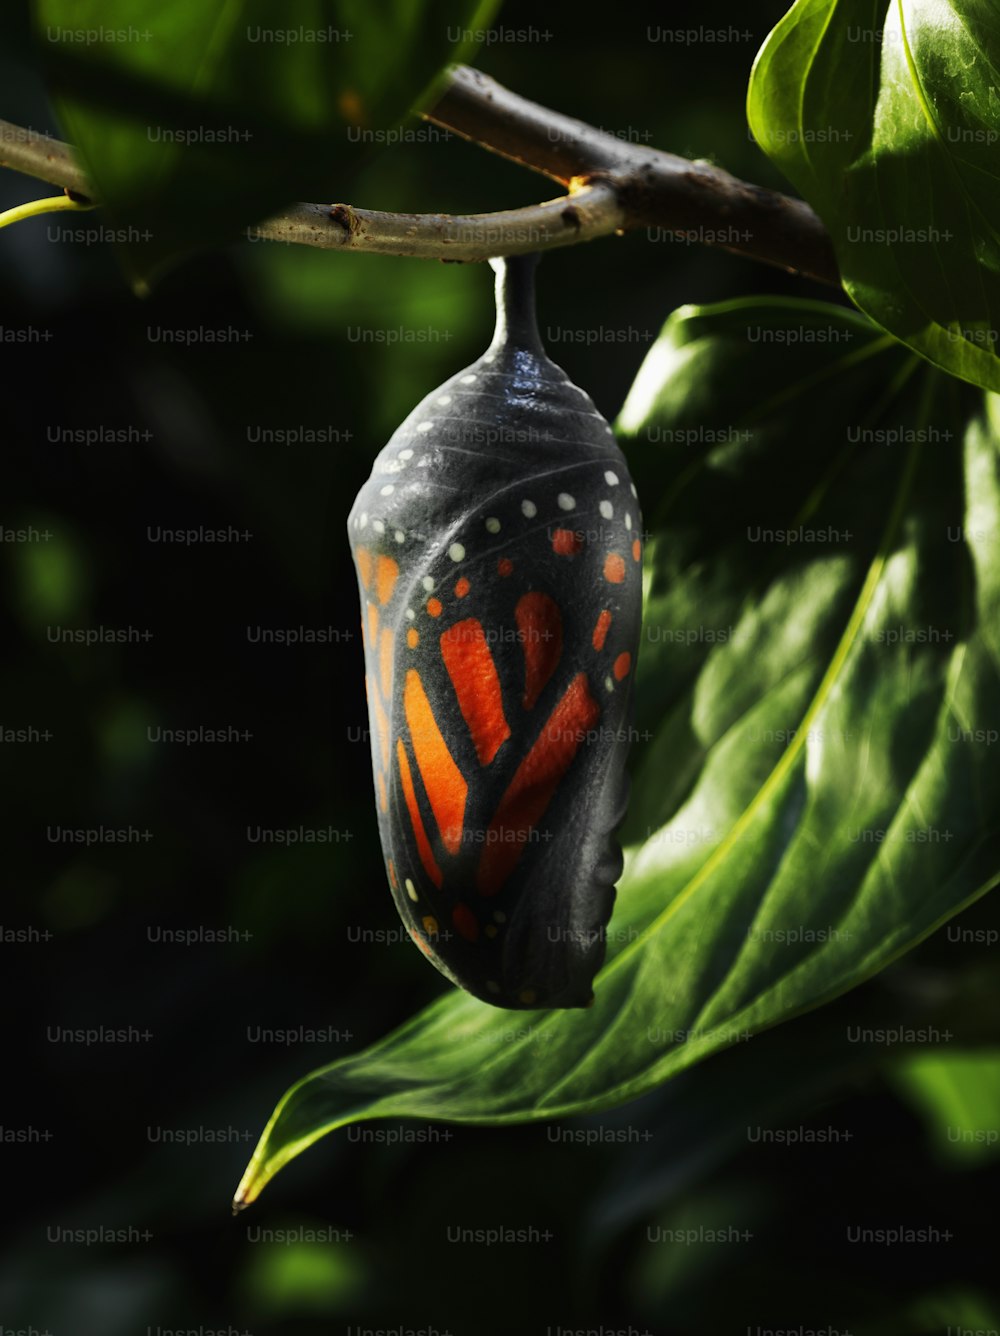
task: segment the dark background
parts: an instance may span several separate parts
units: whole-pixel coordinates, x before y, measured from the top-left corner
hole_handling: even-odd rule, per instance
[[[559,1126],[497,1129],[374,1123],[332,1135],[287,1169],[250,1213],[230,1219],[229,1199],[276,1098],[305,1071],[377,1039],[448,987],[396,930],[374,824],[356,599],[344,520],[374,455],[417,399],[482,351],[492,331],[491,274],[485,269],[249,243],[184,264],[144,302],[132,297],[109,246],[86,238],[100,214],[40,217],[0,233],[0,325],[36,331],[30,344],[2,343],[4,420],[0,524],[43,536],[0,544],[3,609],[2,728],[36,731],[3,741],[4,1091],[0,1147],[7,1246],[0,1270],[0,1329],[94,1336],[181,1331],[306,1334],[377,1328],[464,1333],[591,1328],[663,1334],[786,1330],[942,1332],[993,1325],[995,1166],[966,1167],[939,1153],[892,1067],[845,1053],[836,1038],[853,1018],[926,1018],[948,1001],[960,1044],[971,1013],[967,987],[990,963],[936,940],[849,998],[692,1070],[659,1093],[613,1114],[565,1125],[599,1144],[559,1141]],[[721,164],[766,186],[782,184],[747,134],[743,105],[750,62],[783,5],[627,6],[587,21],[578,5],[507,3],[500,26],[535,29],[536,41],[499,43],[481,52],[479,66],[525,95],[636,140]],[[638,234],[551,254],[539,272],[540,326],[554,357],[612,418],[652,340],[673,307],[758,292],[837,296],[727,254]],[[462,212],[517,206],[558,193],[551,184],[435,129],[423,141],[385,152],[350,188],[350,201],[383,209]],[[14,44],[0,62],[3,116],[58,132],[25,53]],[[866,1248],[846,1242],[846,1227],[910,1222],[953,1233],[935,1246]],[[449,1228],[534,1227],[535,1244],[487,1247],[449,1242]],[[150,542],[157,528],[229,528],[249,538],[213,545]],[[159,728],[238,729],[247,739],[189,746],[149,740]],[[251,643],[247,628],[329,628],[329,644]],[[762,1144],[749,1126],[835,1130],[831,1144]],[[133,1027],[128,1042],[86,1045],[55,1038],[62,1027]],[[238,341],[188,347],[164,342],[161,330],[236,329]],[[52,643],[58,628],[130,630],[130,644]],[[727,1243],[657,1244],[657,1227],[728,1230]],[[61,829],[134,833],[129,843],[81,847],[52,836]],[[649,41],[648,27],[728,30],[723,41]],[[325,843],[263,844],[247,838],[255,829],[327,832]],[[48,192],[36,182],[2,173],[0,209]],[[125,1231],[124,1242],[67,1243],[60,1230]],[[287,444],[253,439],[260,430],[320,432],[321,440]],[[258,1040],[257,1031],[327,1030],[286,1043]],[[161,940],[169,930],[234,937],[221,942]],[[618,334],[588,348],[578,333],[597,326]],[[975,1041],[994,1038],[977,1001]],[[106,438],[90,444],[59,437],[91,428]],[[966,921],[989,926],[994,911],[981,904]]]

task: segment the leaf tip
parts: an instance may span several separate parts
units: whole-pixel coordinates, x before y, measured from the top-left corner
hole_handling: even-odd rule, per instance
[[[232,1215],[235,1217],[252,1205],[259,1195],[266,1180],[262,1181],[260,1175],[256,1172],[255,1165],[251,1162],[244,1174],[238,1186],[232,1201]]]

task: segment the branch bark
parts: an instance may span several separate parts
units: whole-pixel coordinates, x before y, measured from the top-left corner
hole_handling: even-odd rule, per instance
[[[385,213],[344,205],[297,204],[246,231],[250,238],[382,254],[467,262],[570,245],[615,233],[645,229],[661,240],[676,239],[719,247],[838,287],[840,279],[832,242],[821,220],[805,202],[749,184],[706,162],[687,160],[660,150],[634,144],[519,96],[469,66],[455,66],[439,101],[424,118],[559,183],[569,192],[561,197],[514,210],[465,216]],[[0,120],[0,164],[63,187],[88,200],[96,198],[70,145]]]
[[[51,137],[0,119],[0,167],[6,167],[54,185],[60,186],[78,195],[92,198],[91,191],[81,167],[71,146]]]
[[[422,215],[379,212],[346,205],[323,206],[303,203],[249,230],[248,237],[401,256],[454,261],[481,261],[493,257],[545,250],[594,239],[623,229],[627,218],[615,187],[607,182],[580,186],[570,195],[515,210],[475,215]],[[331,219],[336,227],[331,236]]]

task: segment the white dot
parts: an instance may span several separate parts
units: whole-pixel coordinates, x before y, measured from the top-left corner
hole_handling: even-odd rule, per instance
[[[613,516],[613,506],[611,502],[605,500],[600,502],[599,509],[601,516],[606,519],[611,519]]]
[[[405,878],[405,888],[410,899],[415,902],[418,900],[418,894],[413,882],[410,878]]]
[[[492,353],[488,353],[484,355],[482,360],[488,364],[494,363],[496,354]]]
[[[534,517],[537,513],[537,507],[531,500],[524,500],[521,505],[522,514],[528,518]]]
[[[473,373],[460,377],[460,384],[472,384],[477,380],[477,376]]]
[[[399,451],[399,458],[403,460],[408,460],[412,458],[414,452],[410,447]]]
[[[434,423],[431,421],[425,421],[418,424],[417,429],[418,433],[426,433],[432,430]]]
[[[366,527],[368,521],[368,517],[367,513],[363,513],[360,518],[358,522],[358,527],[362,529]]]
[[[448,554],[453,562],[460,562],[464,559],[466,554],[464,546],[459,543],[453,543],[448,550]]]
[[[611,693],[614,689],[614,684],[611,677],[609,675],[605,680],[604,684],[607,691]]]
[[[613,429],[609,424],[605,424],[605,430],[607,434],[613,434]]]
[[[375,520],[373,523],[373,528],[377,533],[382,534],[385,532],[385,525],[383,521],[379,520]]]
[[[619,480],[618,476],[611,470],[605,472],[604,476],[607,483],[613,486],[618,484]]]
[[[395,541],[399,544],[402,544],[405,540],[405,535],[404,531],[400,530],[396,530],[394,534]]]
[[[625,524],[627,529],[631,530],[632,526],[632,522],[631,515],[627,513],[625,516]]]
[[[425,455],[420,458],[418,462],[418,466],[427,466],[430,461],[430,456]]]
[[[574,509],[576,503],[574,498],[569,494],[564,492],[558,495],[557,500],[559,507],[566,511]]]
[[[494,534],[500,531],[501,523],[499,519],[495,517],[486,518],[485,525],[487,531]]]
[[[635,484],[633,483],[630,488],[631,492],[632,492],[633,496],[637,498],[637,490]]]
[[[444,395],[439,397],[436,401],[439,406],[448,407],[452,402],[452,397],[449,395]]]
[[[435,581],[433,577],[427,576],[423,576],[421,582],[424,589],[428,592],[432,592],[435,587]]]
[[[387,484],[380,489],[380,494],[384,496],[390,496],[394,491],[394,485],[390,484]]]
[[[413,620],[415,617],[415,613],[412,608],[408,607],[406,610],[406,615],[408,619]]]

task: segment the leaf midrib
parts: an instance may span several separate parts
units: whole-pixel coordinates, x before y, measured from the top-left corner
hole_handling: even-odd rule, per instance
[[[857,642],[858,635],[880,582],[903,512],[915,471],[919,446],[916,442],[910,449],[897,492],[878,550],[870,566],[846,628],[793,739],[751,801],[724,838],[667,908],[617,954],[598,976],[598,981],[613,973],[693,895],[724,860],[760,810],[787,776],[805,747],[810,729],[827,702]]]

